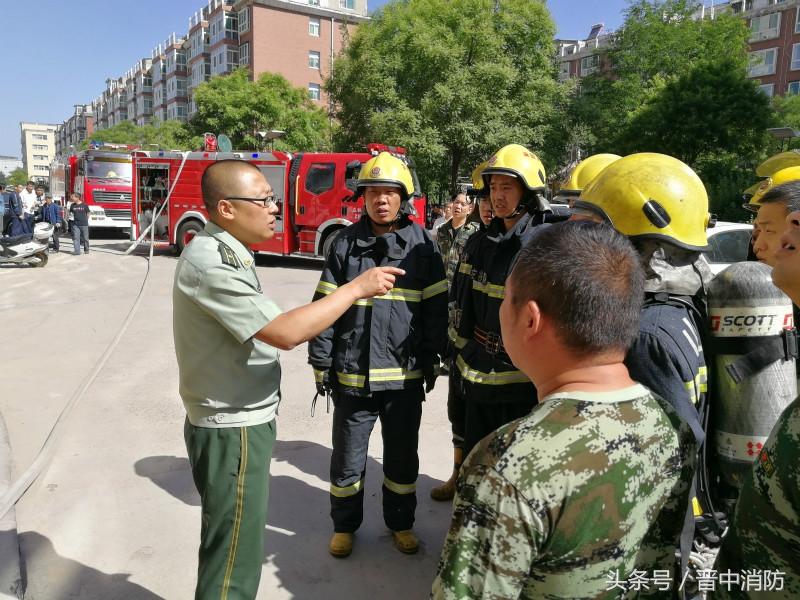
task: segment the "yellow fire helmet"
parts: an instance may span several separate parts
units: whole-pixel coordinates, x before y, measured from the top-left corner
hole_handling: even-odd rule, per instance
[[[756,169],[756,174],[760,177],[771,177],[778,172],[789,167],[800,166],[800,152],[794,150],[779,153],[770,157],[760,164]]]
[[[615,154],[597,154],[586,158],[573,168],[568,179],[558,193],[564,196],[578,196],[583,189],[605,168],[622,157]]]
[[[576,210],[587,210],[604,218],[621,233],[631,238],[651,238],[664,240],[688,250],[703,251],[708,249],[706,231],[710,219],[707,193],[701,180],[692,169],[682,162],[670,156],[654,153],[639,153],[624,157],[611,164],[584,188],[575,205]]]
[[[752,212],[757,212],[761,205],[761,200],[765,194],[775,187],[792,181],[796,181],[800,180],[800,166],[792,166],[776,172],[772,177],[768,177],[758,184],[756,191],[744,207]]]
[[[473,170],[471,176],[472,187],[468,194],[468,195],[480,198],[488,195],[488,190],[484,184],[482,174],[488,162],[489,161],[484,161]]]
[[[366,186],[385,186],[398,187],[404,202],[408,201],[415,193],[412,174],[408,166],[400,159],[387,152],[382,152],[372,158],[362,166],[357,183],[357,190],[360,195]]]
[[[544,166],[535,154],[519,144],[509,144],[499,150],[489,158],[482,173],[484,186],[488,191],[490,175],[505,175],[517,177],[525,188],[531,192],[544,191],[546,187],[546,178]]]
[[[742,196],[746,203],[743,207],[748,208],[747,204],[752,198],[756,193],[761,185],[763,184],[764,180],[762,180],[755,183],[743,191]]]

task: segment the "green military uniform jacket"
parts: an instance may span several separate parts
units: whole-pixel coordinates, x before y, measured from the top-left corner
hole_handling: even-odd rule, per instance
[[[432,598],[449,600],[525,598],[539,600],[567,600],[647,596],[670,597],[665,592],[673,587],[672,573],[696,458],[696,446],[691,430],[670,405],[638,384],[629,388],[607,393],[564,392],[548,396],[527,416],[510,423],[485,438],[468,457],[461,470],[452,520],[433,586]],[[610,575],[616,573],[622,585],[638,573],[662,574],[661,589],[637,590],[613,585]]]
[[[467,242],[471,235],[480,230],[480,226],[477,222],[466,221],[461,227],[457,229],[452,226],[452,219],[441,225],[437,230],[437,243],[444,263],[448,285],[452,284],[453,278],[458,268],[458,264],[464,251]]]
[[[198,427],[237,427],[263,424],[274,419],[280,398],[281,371],[278,350],[252,337],[280,312],[279,308],[262,294],[252,255],[244,245],[216,224],[209,222],[184,250],[175,271],[173,290],[173,329],[175,348],[179,369],[179,390],[190,423]]]

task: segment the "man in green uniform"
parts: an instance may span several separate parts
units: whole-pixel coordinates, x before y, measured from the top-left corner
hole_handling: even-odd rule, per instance
[[[402,270],[394,268],[376,268],[366,272],[320,301],[283,313],[262,294],[249,246],[273,237],[277,206],[269,184],[256,166],[243,161],[227,160],[214,163],[202,174],[202,194],[210,221],[185,249],[176,268],[173,291],[173,323],[175,348],[179,369],[179,391],[187,413],[184,432],[193,478],[201,498],[202,522],[196,599],[254,599],[262,569],[270,458],[276,435],[275,415],[281,397],[278,349],[289,349],[318,335],[358,300],[387,293]]]
[[[730,530],[724,541],[715,567],[719,577],[714,598],[800,598],[800,397],[783,411],[743,484]],[[773,280],[792,300],[795,305],[800,305],[800,211],[793,211],[786,218],[786,230],[780,238],[774,258]],[[785,194],[788,200],[795,203],[800,200],[800,191],[795,184],[785,184],[774,189],[777,194]]]
[[[605,225],[571,222],[541,229],[521,252],[506,285],[500,316],[504,346],[511,359],[535,384],[541,401],[529,414],[504,426],[482,440],[466,460],[459,481],[453,516],[432,591],[432,598],[523,598],[538,599],[617,598],[635,573],[667,572],[672,569],[694,468],[695,444],[692,432],[669,404],[632,380],[624,363],[625,353],[637,335],[644,288],[644,275],[637,252],[626,239]],[[669,574],[663,580],[664,589],[672,585]]]

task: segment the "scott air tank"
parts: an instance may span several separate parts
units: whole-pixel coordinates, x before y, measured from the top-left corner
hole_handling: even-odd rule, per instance
[[[719,481],[718,496],[732,509],[744,476],[748,472],[782,411],[798,395],[795,362],[797,347],[793,321],[793,308],[790,299],[772,283],[770,266],[756,262],[734,263],[714,278],[708,286],[708,308],[711,333],[712,403],[711,407],[713,437],[709,436],[709,442],[714,444],[716,457],[714,468]]]

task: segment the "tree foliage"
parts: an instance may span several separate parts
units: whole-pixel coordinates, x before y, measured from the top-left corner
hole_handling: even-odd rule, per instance
[[[741,189],[734,191],[734,187],[747,180],[746,174],[769,145],[765,129],[774,124],[774,114],[767,97],[760,93],[755,82],[747,77],[749,31],[744,20],[733,14],[721,13],[699,19],[697,3],[691,0],[631,0],[623,27],[615,35],[608,53],[610,70],[584,79],[570,109],[571,126],[586,126],[592,133],[584,153],[609,152],[620,154],[648,151],[670,154],[686,162],[698,172],[710,193],[712,210],[730,215],[733,206],[740,203]]]
[[[180,150],[186,150],[199,147],[201,142],[199,138],[193,139],[185,125],[178,121],[168,121],[153,125],[138,126],[130,121],[124,121],[112,127],[95,131],[89,139],[85,140],[79,144],[77,150],[85,150],[91,141],[99,141],[105,143],[138,145],[145,149],[149,146],[156,146],[161,149]]]
[[[255,131],[283,130],[287,136],[275,142],[275,148],[297,151],[304,150],[324,150],[330,148],[330,129],[328,115],[309,100],[307,89],[293,87],[282,75],[263,72],[255,82],[250,81],[247,69],[238,69],[224,77],[216,77],[195,88],[193,97],[198,111],[188,125],[195,135],[201,135],[205,132],[228,135],[235,149],[256,149],[264,147],[264,142],[255,136]]]
[[[547,166],[555,164],[550,141],[564,135],[562,114],[566,107],[564,87],[556,81],[554,60],[554,25],[544,2],[529,0],[409,0],[387,4],[371,21],[360,26],[336,61],[325,88],[334,102],[334,114],[340,125],[335,131],[334,142],[339,150],[351,150],[374,141],[406,146],[416,162],[422,186],[428,191],[453,189],[457,176],[469,174],[471,169],[499,147],[512,142],[521,143],[542,154]]]
[[[28,180],[31,179],[26,171],[22,168],[17,168],[12,171],[9,175],[7,179],[7,185],[25,185]]]

